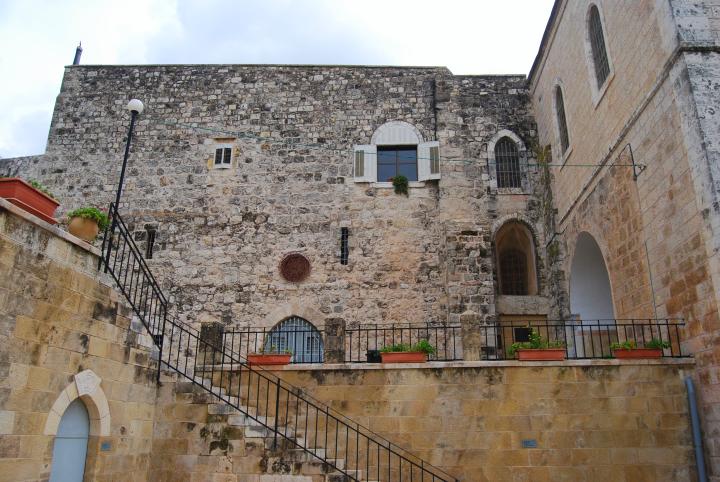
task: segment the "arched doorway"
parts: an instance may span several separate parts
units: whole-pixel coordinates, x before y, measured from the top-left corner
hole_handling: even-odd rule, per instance
[[[605,262],[600,249],[594,238],[588,232],[583,232],[578,237],[571,266],[570,283],[570,298],[571,312],[585,322],[593,320],[614,320],[614,311],[609,277]]]
[[[79,482],[83,480],[90,427],[90,421],[87,409],[79,397],[70,403],[60,420],[56,437],[54,442],[50,482]]]
[[[311,323],[304,319],[296,316],[291,316],[278,324],[269,332],[265,342],[264,349],[266,353],[277,352],[291,351],[293,355],[291,359],[291,363],[322,363],[324,359],[324,351],[322,335]]]

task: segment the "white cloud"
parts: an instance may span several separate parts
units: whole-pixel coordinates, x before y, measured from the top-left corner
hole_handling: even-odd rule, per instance
[[[59,90],[64,66],[71,63],[77,41],[83,40],[82,64],[183,63],[309,63],[431,65],[447,66],[456,74],[524,73],[528,71],[537,49],[553,0],[444,0],[295,0],[242,1],[238,0],[65,0],[61,2],[36,0],[6,0],[0,7],[0,41],[4,47],[0,55],[0,112],[0,156],[15,156],[43,152],[55,98]]]

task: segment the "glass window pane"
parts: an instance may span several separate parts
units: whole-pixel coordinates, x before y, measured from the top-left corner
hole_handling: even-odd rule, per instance
[[[418,181],[417,174],[417,165],[414,163],[404,163],[398,165],[398,173],[403,176],[407,177],[408,181]]]
[[[377,157],[378,163],[395,163],[396,155],[397,154],[395,150],[382,150],[378,149],[377,153]]]
[[[416,161],[417,159],[417,150],[415,149],[405,149],[403,150],[399,150],[398,153],[398,160],[401,162]]]
[[[391,177],[396,176],[396,167],[394,163],[392,164],[378,164],[377,169],[377,178],[378,182],[389,182]]]

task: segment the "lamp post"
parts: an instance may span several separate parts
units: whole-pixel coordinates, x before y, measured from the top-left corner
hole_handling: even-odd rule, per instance
[[[116,213],[119,209],[119,205],[124,179],[131,141],[134,126],[137,116],[143,111],[144,107],[143,103],[137,99],[132,99],[127,103],[127,108],[131,113],[131,120],[127,139],[122,167],[114,206]]]

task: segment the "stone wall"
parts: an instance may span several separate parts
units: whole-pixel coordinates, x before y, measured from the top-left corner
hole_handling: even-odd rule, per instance
[[[696,480],[683,374],[693,366],[686,361],[627,364],[616,361],[595,361],[579,363],[533,364],[476,362],[475,366],[438,366],[398,368],[335,366],[322,369],[286,368],[279,376],[357,422],[466,482],[528,480],[538,481],[577,480],[660,481]],[[170,385],[163,389],[162,404],[163,422],[156,425],[168,440],[161,445],[163,457],[157,457],[159,470],[177,470],[178,480],[222,474],[229,481],[244,480],[253,469],[262,474],[281,473],[309,477],[308,467],[294,464],[294,454],[261,455],[262,431],[248,429],[242,417],[202,404],[202,397],[186,384]]]
[[[503,129],[512,131],[524,145],[523,162],[531,162],[535,131],[524,76],[454,76],[445,68],[400,68],[388,67],[199,65],[195,66],[68,66],[56,107],[46,153],[41,159],[3,160],[0,171],[43,181],[63,202],[63,211],[86,203],[105,205],[113,198],[127,127],[126,98],[137,97],[146,102],[134,138],[122,207],[142,248],[146,242],[146,226],[157,230],[152,268],[185,320],[270,328],[282,319],[273,316],[275,310],[295,306],[317,315],[307,320],[321,328],[328,317],[344,319],[349,327],[362,323],[456,321],[459,317],[479,322],[494,317],[492,225],[500,217],[537,219],[533,197],[534,169],[526,169],[525,188],[506,193],[498,189],[488,149],[490,141]],[[410,187],[409,197],[395,195],[390,187],[352,181],[353,145],[370,143],[373,132],[387,121],[402,120],[416,127],[425,140],[440,141],[441,179]],[[311,277],[300,285],[286,282],[278,274],[278,263],[289,252],[302,252],[312,263]],[[235,147],[231,169],[211,169],[214,147],[222,141]],[[350,228],[349,264],[339,264],[340,227]],[[478,233],[466,247],[461,246],[466,232]]]
[[[588,2],[559,1],[557,15],[530,83],[541,143],[555,145],[554,158],[565,166],[556,168],[553,190],[557,211],[558,255],[555,265],[567,275],[558,279],[558,291],[568,290],[572,258],[579,233],[590,232],[601,248],[612,286],[615,318],[638,317],[682,318],[687,325],[683,333],[686,353],[694,354],[697,364],[694,376],[699,389],[706,449],[713,480],[720,480],[719,424],[718,345],[713,341],[719,333],[720,268],[716,253],[720,247],[716,152],[718,140],[716,116],[718,60],[715,50],[718,7],[712,2],[655,2],[650,0],[627,3],[599,2],[612,71],[603,95],[593,97],[594,72],[588,58],[585,39]],[[558,156],[557,132],[552,103],[552,88],[558,81],[562,84],[571,145],[569,154]],[[633,179],[633,162],[646,168]],[[560,307],[573,312],[573,306]]]
[[[0,481],[47,481],[51,470],[54,437],[60,418],[71,401],[80,397],[88,409],[91,422],[85,480],[100,481],[118,480],[145,481],[150,461],[155,400],[155,366],[148,348],[148,339],[131,326],[129,310],[119,302],[117,295],[106,282],[98,280],[97,253],[92,247],[20,210],[4,200],[0,201],[0,367]]]

